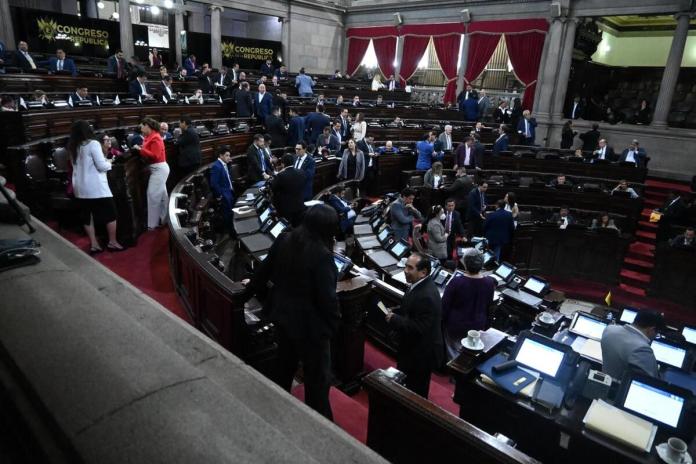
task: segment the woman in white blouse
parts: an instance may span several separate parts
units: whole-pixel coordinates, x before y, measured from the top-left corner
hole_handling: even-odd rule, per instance
[[[357,113],[355,120],[352,126],[353,139],[354,139],[356,143],[361,141],[365,137],[366,131],[366,123],[364,120],[362,113]]]
[[[116,239],[117,224],[115,204],[108,183],[106,172],[111,169],[111,162],[104,157],[101,145],[94,137],[92,130],[87,121],[79,120],[73,123],[67,147],[70,154],[73,168],[72,177],[72,183],[74,194],[80,206],[82,222],[90,241],[90,254],[95,254],[103,251],[95,235],[95,224],[106,224],[108,239],[107,249],[111,251],[121,251],[125,249]]]

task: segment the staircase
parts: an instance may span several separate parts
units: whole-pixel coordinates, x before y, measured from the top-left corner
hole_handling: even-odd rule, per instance
[[[654,265],[654,252],[656,244],[657,224],[648,221],[652,210],[663,205],[670,191],[679,190],[686,192],[691,191],[687,185],[652,179],[648,179],[645,184],[644,197],[644,209],[638,222],[635,234],[635,240],[629,247],[628,253],[626,254],[620,274],[620,289],[635,296],[645,297],[647,287],[649,286]]]

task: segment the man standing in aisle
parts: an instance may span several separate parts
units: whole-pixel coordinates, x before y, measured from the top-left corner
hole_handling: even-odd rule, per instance
[[[519,121],[517,129],[521,140],[522,144],[530,146],[534,145],[535,139],[535,129],[537,125],[536,119],[531,117],[531,114],[529,110],[523,110],[523,118]]]

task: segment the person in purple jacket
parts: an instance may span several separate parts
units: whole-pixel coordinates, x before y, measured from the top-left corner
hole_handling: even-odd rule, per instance
[[[444,337],[449,360],[457,356],[461,350],[461,340],[466,337],[469,330],[485,330],[488,326],[488,308],[492,304],[496,282],[491,276],[483,276],[480,272],[483,266],[483,258],[479,251],[473,251],[464,257],[465,270],[464,275],[452,278],[445,289],[442,300],[442,318],[444,330]]]

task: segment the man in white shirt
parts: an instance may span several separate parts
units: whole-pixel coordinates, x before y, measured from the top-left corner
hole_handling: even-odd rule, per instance
[[[632,163],[637,167],[643,167],[645,164],[645,159],[647,155],[644,149],[639,146],[638,140],[634,139],[629,146],[622,153],[620,160],[622,162],[628,162]]]
[[[15,58],[14,65],[24,70],[33,70],[37,69],[37,66],[30,54],[29,55],[28,44],[24,41],[20,41],[18,44],[16,53],[15,54]]]
[[[598,143],[599,148],[593,153],[593,157],[595,160],[599,160],[614,161],[615,154],[612,148],[607,145],[607,139],[600,139]]]
[[[452,138],[452,125],[446,125],[443,133],[439,135],[439,140],[442,144],[444,150],[450,151],[453,149]]]

